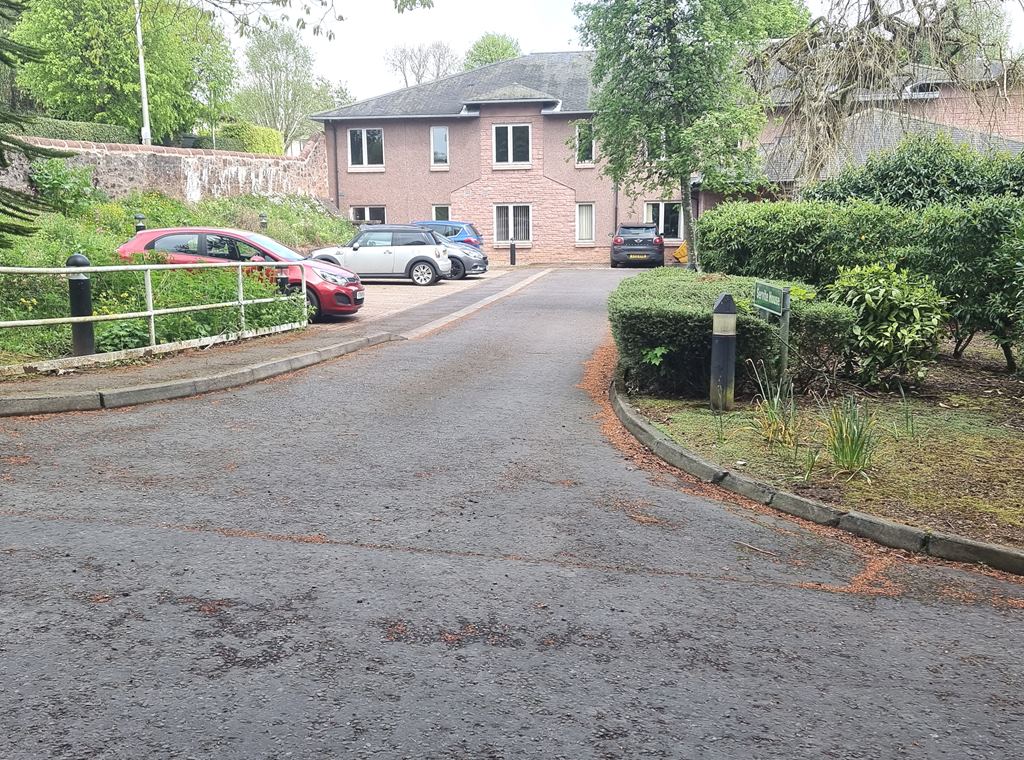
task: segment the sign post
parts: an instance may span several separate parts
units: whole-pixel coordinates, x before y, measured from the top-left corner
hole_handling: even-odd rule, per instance
[[[770,321],[771,316],[779,317],[780,362],[779,371],[779,378],[786,376],[788,368],[790,305],[790,289],[759,281],[755,283],[753,304],[763,318]]]

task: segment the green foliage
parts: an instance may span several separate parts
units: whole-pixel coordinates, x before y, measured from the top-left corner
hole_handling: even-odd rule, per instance
[[[758,36],[763,39],[776,39],[788,37],[805,28],[809,23],[811,16],[810,12],[802,0],[761,0],[760,5]]]
[[[916,209],[920,209],[933,204],[955,204],[982,197],[1005,194],[1024,195],[1024,158],[1002,153],[983,154],[968,145],[956,144],[947,134],[933,136],[908,136],[894,150],[872,154],[863,166],[848,167],[835,176],[811,186],[802,193],[805,200],[842,201],[858,199]]]
[[[30,183],[40,197],[49,207],[69,215],[75,215],[83,211],[94,202],[105,200],[105,195],[94,185],[92,167],[69,167],[64,159],[51,158],[37,160],[31,164],[29,175]]]
[[[738,303],[752,301],[754,279],[695,273],[682,269],[664,268],[643,273],[623,281],[609,299],[609,314],[622,365],[633,388],[699,396],[707,393],[710,359],[711,314],[715,298],[724,291],[731,292]],[[798,365],[819,356],[842,356],[855,316],[851,309],[813,299],[794,302],[791,324],[791,363]],[[760,364],[771,367],[777,366],[779,347],[776,327],[741,308],[738,316],[737,337],[738,387],[753,382],[749,367]],[[656,354],[660,362],[657,366],[650,361]]]
[[[132,131],[117,125],[53,119],[42,117],[33,117],[19,133],[23,135],[56,139],[103,143],[133,144],[138,142],[138,135]]]
[[[762,2],[746,0],[711,0],[699,3],[681,3],[676,0],[593,0],[576,4],[582,42],[596,49],[592,74],[595,135],[605,164],[605,172],[626,192],[678,193],[688,199],[692,174],[700,172],[703,187],[714,189],[743,187],[760,177],[758,138],[766,120],[762,103],[736,65],[746,44],[761,37]],[[684,236],[693,262],[700,260],[689,203],[682,204]]]
[[[329,82],[314,75],[314,57],[298,30],[279,27],[255,32],[250,36],[245,53],[246,61],[244,82],[232,100],[229,110],[239,119],[264,127],[273,128],[282,134],[284,145],[290,145],[294,140],[307,137],[320,129],[319,125],[309,119],[309,115],[335,107],[335,89]]]
[[[870,467],[874,453],[880,443],[876,432],[877,422],[873,414],[853,396],[847,396],[837,403],[830,404],[823,409],[822,417],[826,432],[825,449],[830,455],[835,466],[842,472],[849,473],[851,478],[858,474],[865,475],[865,471]]]
[[[464,70],[469,71],[483,66],[518,57],[522,55],[519,41],[508,35],[493,32],[489,32],[484,34],[472,44],[466,54],[464,61]]]
[[[872,385],[885,384],[895,375],[909,375],[920,379],[924,377],[926,363],[935,357],[941,332],[946,318],[945,301],[929,278],[888,265],[875,264],[842,270],[837,281],[827,288],[830,301],[852,307],[858,314],[857,324],[853,327],[850,360],[862,383]]]
[[[784,377],[772,379],[771,374],[766,367],[752,364],[750,368],[757,382],[758,392],[754,399],[753,416],[753,428],[769,446],[781,445],[792,446],[796,444],[797,434],[797,412],[792,381]]]
[[[909,265],[933,278],[940,292],[947,296],[956,353],[960,354],[976,332],[987,331],[1002,348],[1010,370],[1017,368],[1011,348],[1021,339],[1024,322],[1019,311],[1019,294],[1024,282],[1016,268],[1024,253],[1024,200],[1006,197],[993,197],[972,201],[962,206],[931,206],[922,213],[922,245],[914,250]]]
[[[217,148],[224,150],[233,149],[245,152],[274,155],[284,155],[284,143],[282,135],[278,130],[267,127],[261,127],[248,122],[231,122],[224,125],[221,129],[219,138],[222,142]],[[226,147],[232,145],[237,147]]]
[[[846,204],[814,201],[795,202],[784,201],[764,203],[732,202],[722,204],[702,215],[697,224],[702,246],[702,263],[706,269],[735,275],[799,280],[817,285],[833,282],[840,268],[878,261],[896,253],[887,253],[910,245],[916,241],[917,217],[895,207],[859,201]]]
[[[46,52],[38,62],[30,62],[19,68],[17,84],[43,106],[50,115],[60,118],[119,125],[137,132],[141,125],[140,92],[134,9],[131,0],[34,0],[12,33],[12,39]],[[201,108],[193,93],[198,83],[196,61],[201,58],[211,39],[219,33],[211,16],[193,7],[161,2],[145,3],[142,17],[152,135],[155,141],[192,127]]]

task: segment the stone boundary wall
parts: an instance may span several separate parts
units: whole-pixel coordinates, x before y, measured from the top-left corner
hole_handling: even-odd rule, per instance
[[[212,197],[246,195],[299,194],[322,198],[328,197],[326,141],[322,133],[308,141],[299,155],[294,157],[265,155],[241,152],[75,141],[33,137],[21,138],[30,144],[74,152],[68,165],[93,167],[96,186],[115,199],[134,191],[158,191],[170,196],[192,202]],[[8,169],[0,171],[0,187],[27,190],[29,163],[18,155]]]

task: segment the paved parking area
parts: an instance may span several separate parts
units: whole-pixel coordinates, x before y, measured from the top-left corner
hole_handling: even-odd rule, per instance
[[[366,303],[359,315],[362,321],[390,315],[474,288],[507,274],[511,269],[492,270],[482,276],[456,281],[442,281],[429,287],[417,286],[410,281],[364,280],[367,290]]]

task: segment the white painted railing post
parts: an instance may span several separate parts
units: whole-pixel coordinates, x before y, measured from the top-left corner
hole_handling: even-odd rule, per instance
[[[148,313],[148,324],[150,345],[155,347],[156,343],[154,304],[152,281],[152,272],[149,268],[143,271],[144,276],[145,292],[146,309]]]
[[[243,268],[240,262],[237,268],[237,298],[239,306],[240,320],[240,328],[243,332],[246,328],[245,302],[244,295],[244,285]]]

